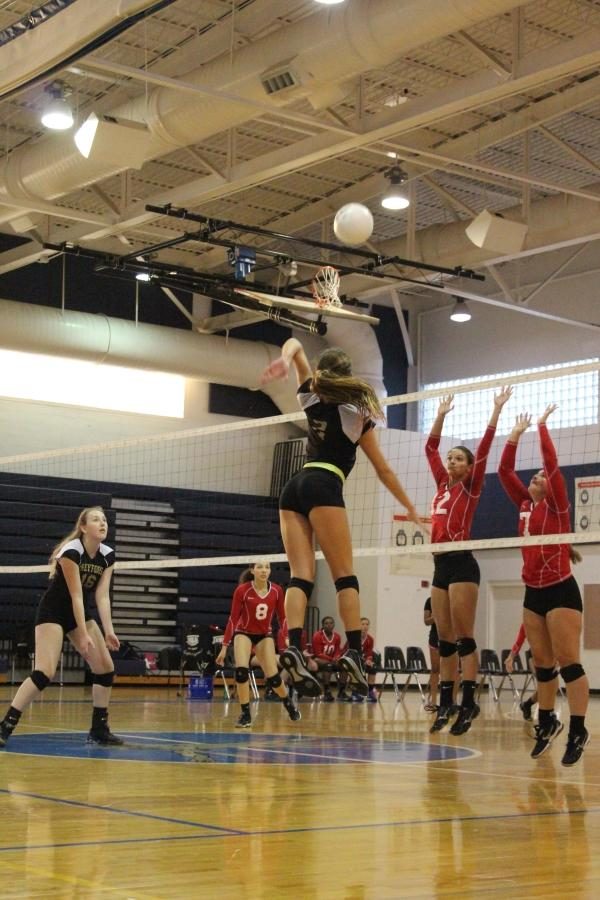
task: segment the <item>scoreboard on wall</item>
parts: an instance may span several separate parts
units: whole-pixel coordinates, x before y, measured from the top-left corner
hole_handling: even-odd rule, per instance
[[[575,479],[575,506],[574,531],[600,531],[600,474],[597,476],[589,476]]]

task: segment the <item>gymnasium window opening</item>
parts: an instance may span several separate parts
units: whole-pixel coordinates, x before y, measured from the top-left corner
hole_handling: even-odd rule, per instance
[[[453,386],[471,384],[474,389],[468,393],[456,394],[452,416],[452,434],[459,434],[465,439],[481,437],[489,419],[491,408],[491,398],[496,389],[487,388],[476,391],[477,383],[499,378],[509,385],[515,376],[530,375],[532,380],[516,384],[513,396],[504,409],[497,430],[497,434],[507,434],[511,431],[516,415],[524,411],[532,412],[534,419],[551,403],[558,403],[558,408],[551,419],[554,429],[597,424],[599,420],[599,374],[598,370],[561,376],[560,371],[571,366],[597,362],[599,358],[595,358],[533,368],[521,369],[464,379],[423,384],[422,390],[450,391]],[[436,416],[439,401],[438,397],[422,400],[420,406],[420,431],[428,434]],[[557,377],[539,381],[535,379],[535,373],[557,371]]]
[[[113,411],[179,418],[184,418],[185,390],[185,377],[177,375],[43,355],[0,350],[0,397],[7,398],[39,401]]]

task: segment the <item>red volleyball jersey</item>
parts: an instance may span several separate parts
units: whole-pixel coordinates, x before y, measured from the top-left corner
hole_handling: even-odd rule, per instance
[[[508,441],[504,448],[499,468],[499,477],[504,488],[511,499],[519,508],[519,536],[568,533],[571,527],[569,511],[570,507],[565,481],[559,468],[555,449],[545,423],[538,426],[543,464],[547,482],[547,496],[535,504],[531,498],[526,487],[515,472],[515,464],[517,444]],[[547,587],[565,580],[571,576],[571,567],[569,553],[569,544],[526,546],[521,548],[523,558],[522,579],[527,586],[535,588]]]
[[[437,486],[437,492],[433,500],[431,513],[432,523],[432,543],[460,541],[469,539],[473,517],[482,490],[487,458],[496,428],[488,426],[478,446],[471,471],[465,479],[450,486],[448,473],[439,453],[440,436],[429,436],[426,446],[426,455]]]
[[[247,582],[238,586],[234,591],[231,611],[225,632],[223,643],[227,646],[231,641],[234,633],[240,632],[246,634],[267,635],[271,634],[272,615],[276,614],[281,625],[285,618],[283,590],[279,585],[269,582],[267,594],[262,598],[255,590],[252,582]]]
[[[326,660],[335,661],[341,654],[341,638],[338,632],[333,632],[332,636],[329,638],[322,629],[314,633],[312,640],[312,653],[314,657]]]

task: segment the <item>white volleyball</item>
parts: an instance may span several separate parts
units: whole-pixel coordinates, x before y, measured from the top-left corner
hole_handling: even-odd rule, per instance
[[[340,242],[349,245],[357,245],[366,242],[373,232],[374,222],[371,211],[363,204],[353,202],[345,205],[338,210],[335,217],[333,227],[336,236]]]

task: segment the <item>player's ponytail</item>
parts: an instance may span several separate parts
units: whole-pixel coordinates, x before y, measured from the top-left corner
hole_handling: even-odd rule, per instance
[[[352,374],[352,364],[349,356],[341,348],[327,348],[318,359],[316,370],[312,379],[312,388],[323,402],[335,404],[350,404],[355,406],[363,416],[384,419],[384,413],[377,396],[371,385]]]
[[[61,540],[53,549],[50,556],[49,561],[50,566],[49,577],[51,579],[55,576],[57,567],[57,556],[65,545],[71,541],[77,539],[81,539],[83,535],[82,528],[87,522],[87,516],[94,510],[99,510],[104,513],[103,507],[96,506],[83,509],[79,515],[75,526],[72,531]]]
[[[248,567],[244,570],[243,570],[238,579],[238,585],[239,585],[253,581],[254,576],[251,567]]]

